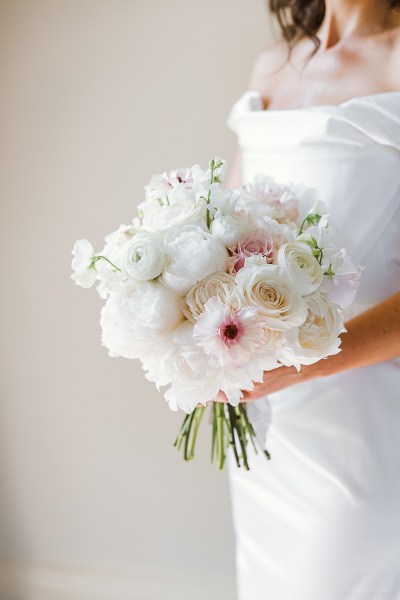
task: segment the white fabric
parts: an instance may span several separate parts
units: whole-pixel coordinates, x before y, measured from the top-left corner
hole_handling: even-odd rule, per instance
[[[270,396],[272,419],[266,446],[272,456],[269,462],[261,455],[250,454],[251,471],[238,470],[231,460],[229,466],[233,515],[237,542],[237,575],[239,600],[400,600],[400,358],[390,361],[297,385]],[[280,182],[299,181],[316,188],[328,207],[332,220],[343,235],[349,251],[365,268],[355,304],[348,311],[347,318],[400,291],[400,92],[390,92],[355,98],[340,105],[284,110],[264,110],[259,92],[248,91],[232,106],[227,125],[236,132],[243,155],[243,181],[250,181],[258,171],[273,176]]]

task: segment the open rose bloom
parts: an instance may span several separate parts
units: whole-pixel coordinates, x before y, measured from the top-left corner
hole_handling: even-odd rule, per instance
[[[300,198],[315,198],[315,193],[300,184],[283,185],[262,174],[234,191],[223,186],[226,162],[214,158],[206,171],[197,165],[154,176],[145,188],[145,199],[138,207],[138,215],[129,226],[123,225],[106,237],[104,248],[96,254],[87,240],[76,241],[72,265],[74,282],[86,288],[97,282],[97,290],[105,302],[101,312],[102,342],[111,355],[140,359],[147,378],[161,388],[171,409],[187,413],[175,444],[187,460],[193,458],[197,433],[206,405],[210,403],[212,414],[212,456],[222,470],[227,447],[231,446],[238,466],[249,468],[246,447],[257,443],[269,459],[264,439],[260,440],[251,421],[251,412],[241,400],[245,390],[250,391],[268,375],[268,371],[279,367],[309,365],[340,351],[340,335],[344,332],[343,309],[353,301],[359,282],[361,271],[337,242],[324,210],[309,207],[308,213],[300,214]],[[226,404],[214,401],[220,391],[229,399]]]

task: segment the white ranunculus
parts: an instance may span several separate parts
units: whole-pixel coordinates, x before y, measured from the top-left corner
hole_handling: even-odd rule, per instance
[[[211,233],[227,247],[233,246],[241,240],[244,234],[254,230],[254,226],[246,218],[235,215],[228,215],[215,218],[211,224]]]
[[[203,279],[217,272],[226,271],[228,254],[226,249],[222,243],[209,233],[196,226],[187,226],[166,232],[164,240],[167,256],[167,262],[161,277],[164,283],[171,289],[182,296],[188,293],[191,287]]]
[[[129,243],[125,245],[122,257],[122,267],[129,277],[135,280],[146,281],[154,279],[160,275],[164,267],[165,261],[165,251],[161,237],[157,234],[144,232],[140,232],[135,235]]]
[[[110,356],[122,356],[128,358],[140,358],[142,352],[151,347],[178,326],[184,318],[179,306],[180,298],[169,289],[158,282],[143,282],[136,284],[131,283],[123,293],[111,293],[101,312],[102,342],[109,350]]]
[[[206,222],[207,204],[206,199],[201,197],[196,200],[191,198],[168,204],[161,204],[156,200],[148,200],[138,206],[138,208],[143,217],[143,227],[148,231],[164,231],[175,226],[181,226],[189,224],[206,228]]]
[[[195,323],[198,318],[204,311],[204,307],[209,298],[216,297],[225,303],[227,301],[235,287],[235,280],[233,276],[224,272],[217,272],[204,279],[191,288],[186,296],[182,301],[181,310],[192,323]]]
[[[71,277],[77,285],[79,285],[84,288],[88,288],[92,286],[96,279],[97,275],[93,260],[94,256],[93,248],[89,241],[85,239],[75,242],[72,253],[74,257],[71,265],[74,272]]]
[[[285,333],[278,359],[285,365],[294,365],[299,369],[301,364],[312,364],[323,358],[340,352],[340,334],[346,331],[344,327],[343,314],[339,306],[330,302],[326,296],[321,294],[315,294],[307,299],[308,314],[305,322],[299,329]]]
[[[278,265],[287,271],[294,284],[297,291],[302,296],[311,294],[319,288],[323,279],[323,271],[318,261],[313,254],[310,246],[302,242],[296,242],[283,244],[278,251],[277,260]]]
[[[297,327],[305,321],[307,314],[307,306],[304,300],[297,291],[287,272],[277,265],[264,264],[259,266],[245,266],[236,275],[237,292],[239,300],[242,304],[246,304],[256,306],[259,313],[264,316],[266,327],[273,330],[282,331]]]

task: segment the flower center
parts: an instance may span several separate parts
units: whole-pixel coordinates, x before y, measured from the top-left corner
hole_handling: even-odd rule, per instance
[[[223,333],[224,337],[230,340],[231,340],[235,339],[239,331],[237,325],[233,323],[228,323],[224,328]]]
[[[236,316],[232,316],[226,320],[219,326],[218,333],[224,345],[229,346],[237,344],[243,333],[243,328],[239,320],[234,317]]]

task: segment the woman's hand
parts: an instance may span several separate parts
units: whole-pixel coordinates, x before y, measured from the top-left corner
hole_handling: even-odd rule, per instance
[[[290,386],[317,378],[328,376],[354,368],[363,367],[390,360],[400,356],[400,293],[397,293],[353,318],[345,324],[347,331],[342,337],[341,352],[308,366],[303,366],[298,373],[294,367],[281,367],[264,373],[264,379],[262,383],[256,383],[253,391],[244,391],[242,402],[252,401],[269,394],[280,391]],[[228,402],[224,392],[219,392],[215,400],[221,402]]]
[[[263,382],[254,384],[254,390],[250,391],[243,391],[243,396],[240,401],[243,402],[249,402],[299,383],[310,380],[313,376],[312,368],[303,366],[299,372],[293,367],[280,366],[281,367],[268,371],[264,372],[264,378]],[[229,402],[223,392],[219,392],[215,400],[218,402]]]

